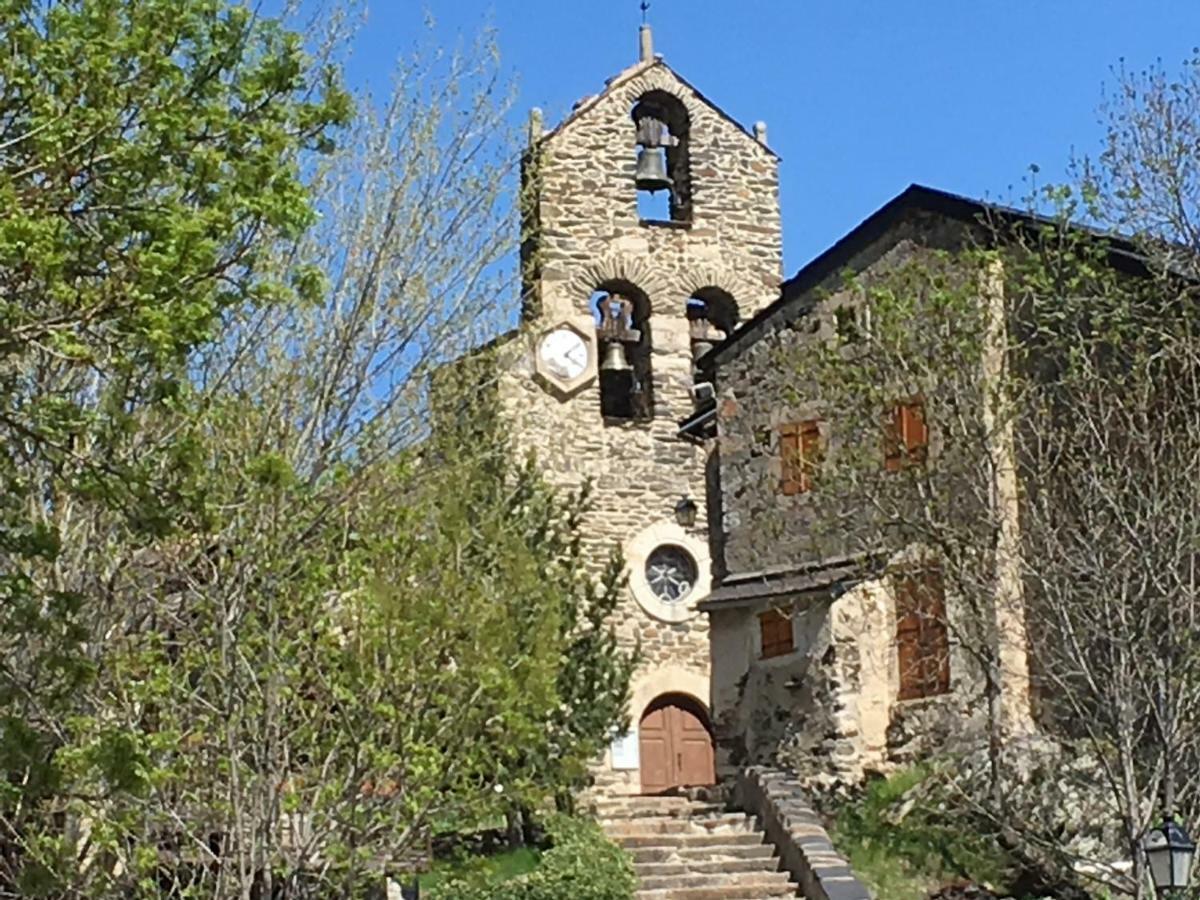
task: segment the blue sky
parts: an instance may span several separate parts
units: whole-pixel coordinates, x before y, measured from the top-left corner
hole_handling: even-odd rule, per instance
[[[1040,181],[1060,177],[1071,152],[1095,152],[1102,134],[1095,109],[1121,58],[1134,70],[1161,60],[1175,71],[1200,42],[1200,2],[1193,0],[828,0],[653,0],[650,12],[657,52],[729,114],[748,125],[761,118],[768,123],[770,144],[781,156],[785,267],[789,275],[913,181],[976,197],[1012,202],[1024,195],[1029,164],[1041,167]],[[435,38],[447,45],[489,23],[497,29],[504,70],[518,80],[518,115],[540,105],[554,124],[578,98],[601,90],[605,79],[636,60],[639,0],[373,0],[366,28],[358,36],[348,74],[354,83],[385,85],[394,57],[422,39],[425,11],[436,20]]]

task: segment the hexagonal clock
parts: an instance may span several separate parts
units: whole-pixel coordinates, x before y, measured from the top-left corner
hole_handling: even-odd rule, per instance
[[[534,352],[535,377],[547,389],[564,399],[573,395],[593,381],[596,374],[596,356],[594,336],[590,329],[580,328],[570,321],[564,320],[543,331],[535,341]]]

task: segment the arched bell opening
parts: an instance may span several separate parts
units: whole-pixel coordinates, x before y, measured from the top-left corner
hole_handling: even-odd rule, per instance
[[[690,343],[693,361],[697,361],[714,346],[732,333],[738,321],[738,306],[732,295],[718,287],[705,287],[695,292],[686,302],[686,314],[689,324]],[[698,377],[700,372],[693,368],[693,377]]]
[[[668,693],[655,698],[641,715],[638,732],[641,785],[643,794],[659,794],[683,787],[704,786],[715,784],[715,753],[711,723],[706,706],[694,697],[680,693]]]
[[[634,106],[631,114],[634,121],[637,151],[635,177],[638,193],[639,218],[649,221],[691,222],[692,216],[691,185],[689,152],[690,122],[686,107],[679,99],[664,91],[654,90],[643,95]]]
[[[650,302],[644,291],[627,281],[613,280],[602,283],[591,297],[589,306],[596,322],[598,346],[600,350],[599,381],[601,412],[606,422],[647,421],[653,418],[653,376],[651,363]]]

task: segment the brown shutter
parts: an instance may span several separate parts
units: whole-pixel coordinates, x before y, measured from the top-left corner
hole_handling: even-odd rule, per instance
[[[794,642],[792,620],[790,616],[777,609],[772,609],[760,614],[759,618],[761,642],[761,655],[763,659],[784,655],[794,650]]]
[[[897,652],[900,678],[899,699],[903,700],[924,698],[948,692],[950,688],[950,659],[943,584],[940,569],[928,567],[921,570],[894,575],[897,624]]]
[[[910,462],[920,464],[925,462],[928,448],[928,430],[925,417],[925,408],[922,400],[917,399],[903,405],[903,422],[902,426],[904,443]]]
[[[799,425],[793,423],[780,426],[781,491],[785,495],[794,495],[804,491],[802,461],[802,451]]]
[[[821,461],[823,454],[819,420],[808,420],[798,423],[791,423],[780,426],[781,492],[787,496],[806,492],[812,489],[814,475]]]
[[[924,401],[919,398],[896,403],[884,415],[884,466],[886,471],[895,472],[911,464],[922,464],[927,460],[928,446],[928,428],[926,420]]]

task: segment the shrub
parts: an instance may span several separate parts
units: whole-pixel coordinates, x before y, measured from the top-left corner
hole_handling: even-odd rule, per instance
[[[549,820],[546,827],[551,846],[541,857],[540,865],[535,871],[507,880],[498,881],[487,875],[472,880],[448,883],[439,892],[440,897],[456,900],[562,900],[569,897],[573,900],[631,900],[637,883],[630,860],[623,850],[611,842],[594,822],[557,815]]]

